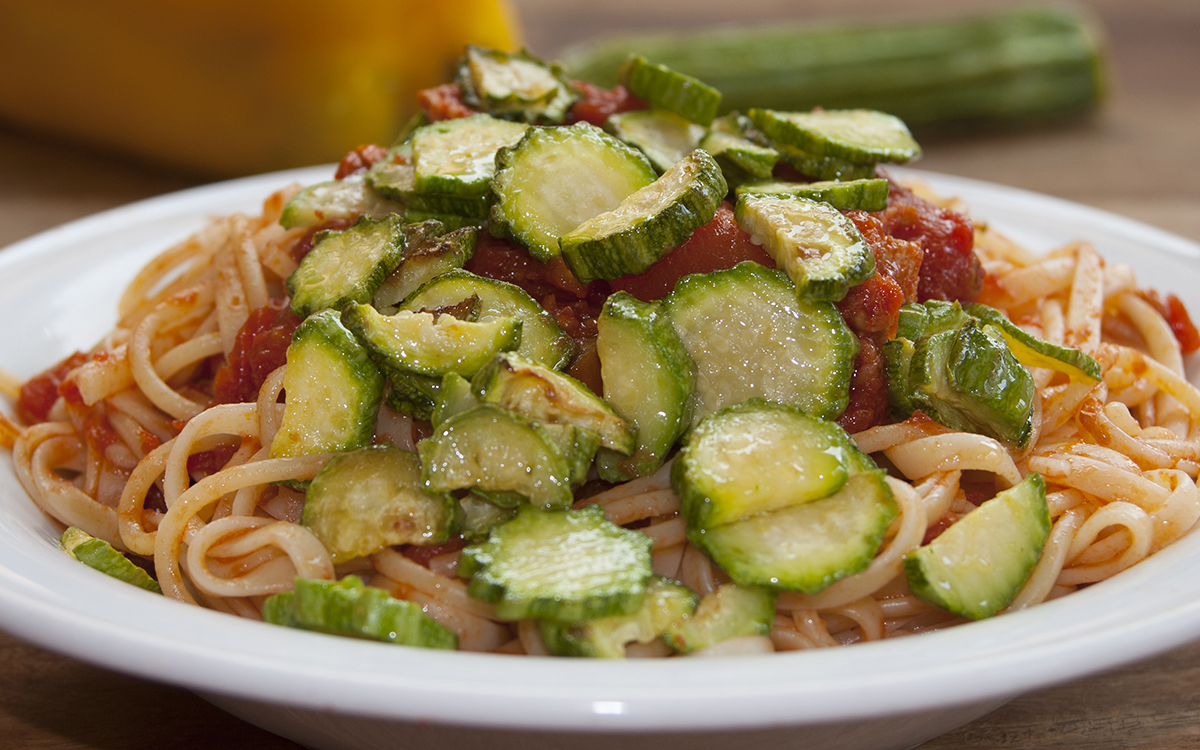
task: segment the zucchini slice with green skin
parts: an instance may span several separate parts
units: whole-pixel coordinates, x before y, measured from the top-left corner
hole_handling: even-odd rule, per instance
[[[956,331],[971,317],[958,302],[952,302],[937,300],[930,300],[924,303],[907,303],[900,308],[897,329],[897,338],[906,338],[914,342],[923,337],[949,331]]]
[[[700,147],[712,155],[725,176],[727,184],[731,187],[736,187],[748,181],[763,180],[770,178],[780,155],[775,149],[761,146],[740,136],[714,130],[706,134],[700,142]]]
[[[599,435],[603,446],[627,455],[636,448],[636,428],[619,416],[609,404],[595,394],[581,381],[514,353],[509,352],[498,355],[476,374],[472,382],[477,396],[484,402],[496,404],[542,424],[572,425]]]
[[[1103,376],[1098,362],[1081,350],[1054,345],[1028,333],[1014,323],[1000,310],[978,303],[966,305],[965,312],[997,330],[1004,338],[1014,356],[1025,366],[1046,368],[1062,372],[1077,382],[1098,382]]]
[[[851,210],[878,211],[886,209],[889,190],[888,180],[880,178],[845,181],[822,181],[810,183],[801,183],[772,180],[757,181],[739,185],[735,190],[738,197],[748,194],[779,197],[800,197],[828,204],[839,210]]]
[[[685,119],[706,127],[712,123],[720,107],[721,93],[716,89],[691,76],[684,75],[662,65],[656,65],[637,55],[630,55],[618,73],[618,82],[636,96],[656,106],[674,113]]]
[[[371,303],[381,311],[399,304],[429,280],[449,270],[462,268],[473,253],[477,236],[477,229],[473,227],[448,230],[443,222],[436,220],[427,220],[418,224],[406,223],[406,256],[404,261],[377,289]]]
[[[692,422],[726,407],[756,397],[797,406],[812,416],[833,420],[845,410],[848,402],[849,383],[858,353],[858,341],[832,303],[799,299],[794,283],[781,271],[745,261],[731,269],[683,277],[664,301],[676,333],[698,369],[692,396]]]
[[[850,438],[833,422],[811,418],[795,407],[753,399],[712,414],[696,425],[672,466],[672,485],[680,500],[680,511],[691,528],[709,528],[824,498],[840,490],[847,480],[847,447]]]
[[[430,419],[433,427],[437,427],[451,416],[460,412],[466,411],[482,403],[476,396],[470,380],[454,372],[450,372],[444,376],[439,387],[435,406]]]
[[[916,348],[911,340],[900,337],[887,341],[881,349],[885,359],[885,375],[888,392],[890,413],[899,421],[903,421],[912,415],[915,409],[910,396],[910,378],[912,358]]]
[[[364,217],[345,230],[319,233],[313,247],[286,281],[292,311],[301,318],[326,309],[340,310],[350,303],[368,303],[379,286],[404,261],[405,241],[402,217],[394,214],[378,221]]]
[[[775,615],[776,592],[762,587],[742,586],[732,583],[722,585],[702,599],[692,615],[678,620],[666,629],[664,636],[666,642],[676,650],[685,653],[695,652],[731,638],[752,635],[769,636]]]
[[[815,155],[794,147],[779,143],[773,143],[782,160],[804,175],[820,181],[844,181],[873,178],[876,174],[876,162],[859,162],[847,160],[839,157],[826,155]]]
[[[586,481],[594,458],[602,443],[602,437],[595,432],[572,424],[540,423],[541,428],[552,438],[560,454],[567,460],[570,473],[570,479],[572,487],[578,487]]]
[[[897,510],[893,496],[884,479],[884,471],[864,471],[851,476],[837,493],[823,499],[753,516],[743,520],[707,529],[689,526],[687,534],[690,541],[705,552],[738,584],[811,594],[819,592],[838,580],[866,568],[876,553]]]
[[[406,209],[406,220],[412,223],[434,216],[460,217],[454,221],[482,224],[486,219],[486,201],[477,196],[464,196],[435,193],[417,193],[414,147],[411,140],[390,149],[387,156],[371,167],[364,175],[364,179],[373,190],[386,199],[402,204]]]
[[[689,588],[673,580],[662,577],[655,577],[647,584],[643,606],[634,614],[599,618],[577,623],[564,623],[551,620],[541,620],[541,630],[544,642],[551,655],[599,658],[625,658],[628,643],[650,643],[663,637],[664,632],[679,620],[685,620],[695,612],[698,598]]]
[[[383,394],[384,377],[366,349],[351,332],[342,325],[336,310],[326,310],[309,317],[297,328],[286,354],[287,366],[283,382],[286,400],[282,422],[272,442],[270,454],[272,458],[354,450],[371,444],[378,411]]]
[[[412,143],[415,166],[415,191],[419,194],[439,194],[478,199],[480,212],[487,210],[484,197],[495,170],[495,154],[502,147],[511,146],[520,140],[528,126],[495,118],[484,113],[432,123],[418,129],[413,136]]]
[[[672,447],[690,424],[690,396],[695,378],[695,366],[660,303],[642,302],[625,292],[619,291],[607,297],[597,322],[598,336],[596,341],[605,399],[617,413],[637,428],[637,444],[634,452],[627,457],[612,451],[601,451],[597,456],[597,468],[602,479],[612,482],[624,481],[652,473],[662,464]]]
[[[1020,448],[1028,444],[1031,436],[1035,389],[1031,375],[1012,354],[1003,338],[994,327],[984,326],[974,319],[969,319],[957,329],[926,336],[915,342],[909,377],[909,396],[911,403],[936,421],[957,430],[988,435]]]
[[[275,594],[264,601],[262,609],[263,620],[268,623],[319,632],[418,647],[457,650],[457,635],[424,613],[420,605],[391,597],[384,589],[367,586],[356,576],[350,575],[339,581],[322,581],[297,578],[294,590]]]
[[[456,269],[439,275],[422,286],[402,303],[401,308],[412,311],[433,310],[450,307],[473,297],[478,299],[478,321],[485,321],[500,317],[512,317],[521,321],[521,340],[517,352],[522,356],[559,370],[568,364],[574,349],[574,342],[562,329],[555,318],[522,289],[512,284]]]
[[[829,110],[819,109],[808,112],[783,112],[767,109],[750,109],[747,116],[773,142],[790,146],[817,157],[831,157],[854,162],[884,162],[904,163],[919,155],[921,150],[902,120],[890,114],[868,109]]]
[[[844,298],[850,287],[861,283],[872,277],[875,271],[875,254],[851,220],[831,205],[806,198],[790,196],[779,197],[752,193],[740,195],[735,210],[735,219],[740,227],[752,236],[789,276],[802,296],[808,299],[838,301]]]
[[[514,519],[493,529],[486,543],[465,548],[458,562],[458,576],[471,578],[467,592],[472,596],[495,604],[498,619],[515,620],[533,617],[571,623],[616,615],[632,615],[644,605],[646,585],[651,578],[651,539],[640,532],[625,529],[606,520],[600,506],[589,506],[579,510],[546,511],[528,505],[522,506]]]
[[[328,551],[335,564],[373,554],[389,546],[403,544],[430,545],[444,543],[457,525],[460,509],[457,501],[447,493],[428,493],[422,483],[420,461],[416,453],[402,450],[392,445],[377,445],[334,456],[310,483],[307,489],[301,523],[316,535]]]
[[[514,54],[467,44],[465,54],[460,63],[457,78],[465,103],[495,116],[534,124],[557,124],[562,122],[570,108],[579,96],[557,65],[547,63],[523,50]]]
[[[1006,607],[1025,584],[1041,556],[1051,525],[1045,494],[1045,482],[1039,474],[1031,473],[1022,482],[984,502],[939,535],[932,542],[905,556],[904,567],[910,589],[920,600],[970,619],[988,618]]]
[[[560,239],[562,257],[577,279],[585,283],[600,278],[611,280],[643,271],[686,240],[696,229],[712,220],[728,189],[720,168],[706,151],[695,150],[668,170],[653,183],[626,197],[617,208],[590,218]]]
[[[642,151],[647,157],[658,173],[662,174],[697,148],[705,132],[704,128],[665,110],[652,108],[643,110],[635,110],[609,116],[604,126],[605,130],[624,142]]]
[[[388,381],[390,386],[385,395],[385,403],[394,410],[420,420],[431,420],[438,399],[440,384],[439,378],[435,376],[427,376],[403,370],[392,369],[385,364],[381,364],[381,370]]]
[[[402,214],[405,209],[402,205],[379,196],[363,179],[348,178],[346,179],[317,183],[303,188],[293,196],[285,206],[279,220],[280,225],[287,229],[318,226],[333,220],[357,220],[361,215],[374,219],[381,219],[391,214]]]
[[[572,503],[570,465],[558,449],[553,438],[537,424],[515,413],[494,404],[482,405],[453,415],[441,422],[434,434],[417,444],[426,491],[437,493],[468,489],[483,493],[514,493],[528,499],[529,503],[546,508],[564,508]]]
[[[589,219],[618,207],[624,199],[655,180],[656,173],[644,154],[585,122],[580,122],[568,127],[531,128],[516,146],[497,152],[495,176],[490,187],[491,219],[490,228],[493,234],[509,238],[527,249],[534,258],[544,263],[560,254],[559,239]]]
[[[135,564],[105,540],[93,537],[78,527],[71,526],[67,528],[60,537],[59,541],[64,550],[77,560],[94,569],[109,576],[155,593],[162,593],[160,584],[143,569]]]
[[[468,229],[473,232],[482,229],[486,226],[487,220],[486,215],[470,216],[441,212],[420,211],[413,209],[408,209],[405,214],[406,225],[417,225],[430,221],[438,221],[447,232],[463,229]]]
[[[521,320],[511,317],[496,317],[483,321],[462,321],[451,315],[402,310],[394,315],[385,316],[370,305],[351,305],[342,313],[343,324],[360,338],[377,361],[392,371],[408,372],[440,378],[451,371],[470,378],[500,352],[518,348],[521,334]]]

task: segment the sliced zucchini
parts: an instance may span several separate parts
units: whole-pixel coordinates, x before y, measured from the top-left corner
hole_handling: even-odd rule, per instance
[[[439,387],[435,407],[430,420],[433,426],[437,427],[452,415],[474,408],[482,403],[475,394],[470,381],[457,373],[451,372],[444,376]]]
[[[381,365],[381,370],[389,382],[389,388],[385,395],[386,404],[394,410],[420,420],[430,420],[436,407],[439,395],[440,381],[438,377],[418,374],[408,371],[393,369],[385,365]]]
[[[924,303],[907,303],[900,308],[898,320],[897,338],[906,338],[914,342],[925,336],[959,329],[970,317],[958,302],[952,302],[937,300],[930,300]]]
[[[513,54],[468,44],[459,68],[457,81],[467,104],[496,116],[535,124],[557,124],[562,122],[578,95],[557,65],[549,64],[523,51]]]
[[[913,415],[915,408],[910,397],[910,381],[911,363],[915,348],[911,339],[898,338],[887,341],[881,349],[885,359],[885,375],[891,413],[900,422]]]
[[[403,544],[428,545],[444,543],[455,529],[460,511],[457,501],[448,494],[426,492],[421,479],[421,466],[417,454],[389,445],[376,445],[333,457],[312,481],[307,489],[301,523],[316,535],[336,563],[373,554],[388,546]]]
[[[757,635],[769,636],[775,615],[776,592],[769,589],[728,583],[720,586],[713,592],[705,596],[691,616],[678,620],[665,630],[664,638],[675,650],[686,653],[697,651],[734,637]]]
[[[589,219],[618,207],[625,198],[655,181],[656,173],[644,154],[585,122],[580,122],[568,127],[530,129],[515,147],[501,149],[496,156],[496,173],[491,185],[491,229],[494,234],[507,237],[524,247],[538,260],[544,262],[560,255],[559,239]]]
[[[687,534],[690,541],[703,550],[739,585],[767,587],[771,589],[817,593],[841,578],[866,568],[876,553],[897,510],[883,471],[866,471],[850,477],[839,492],[823,499],[753,516],[743,520],[707,529],[689,526]]]
[[[270,454],[272,458],[354,450],[371,444],[377,415],[383,393],[384,378],[366,350],[354,335],[342,325],[336,310],[326,310],[309,317],[298,327],[287,350],[287,367],[283,383],[286,399],[282,422],[272,442]]]
[[[834,419],[847,408],[849,383],[858,352],[858,341],[832,303],[799,299],[794,285],[783,272],[745,261],[731,269],[683,277],[665,301],[669,317],[685,348],[698,369],[692,397],[693,421],[755,396],[797,406],[812,416]]]
[[[705,134],[704,128],[665,110],[651,108],[610,115],[605,124],[605,130],[624,142],[642,151],[660,175],[700,146],[700,140]]]
[[[855,162],[884,162],[904,163],[920,155],[920,148],[901,119],[885,113],[867,109],[828,110],[818,109],[808,112],[783,112],[767,109],[752,109],[747,113],[753,123],[772,141],[796,148],[817,157],[830,157]]]
[[[834,156],[825,155],[819,156],[785,144],[772,142],[772,146],[779,152],[781,159],[802,174],[817,180],[828,181],[844,181],[873,178],[877,172],[875,162],[856,162]]]
[[[981,325],[974,319],[969,319],[957,329],[923,337],[914,344],[909,377],[909,397],[913,406],[940,423],[957,430],[988,435],[1022,449],[1031,438],[1035,388],[1031,375],[1011,353],[1004,339],[994,327]]]
[[[634,425],[637,431],[637,444],[633,453],[626,457],[613,451],[602,450],[596,458],[600,477],[611,482],[621,482],[651,473],[663,463],[671,448],[690,423],[689,399],[695,378],[695,366],[659,302],[644,303],[625,292],[617,291],[606,299],[597,323],[598,333],[596,345],[601,365],[604,398],[622,418]]]
[[[345,230],[320,233],[312,249],[286,281],[286,287],[291,299],[291,310],[301,318],[326,309],[340,310],[349,303],[368,303],[376,290],[404,259],[405,248],[403,222],[400,216],[394,214],[378,221],[364,217]]]
[[[980,619],[994,615],[1008,605],[1024,585],[1041,556],[1051,525],[1045,494],[1045,482],[1039,474],[1031,473],[1019,484],[984,502],[935,538],[931,543],[906,556],[904,566],[910,589],[914,595],[932,605],[971,619]]]
[[[528,126],[495,118],[485,114],[478,114],[467,117],[444,120],[419,128],[413,135],[412,144],[415,163],[415,191],[419,194],[439,194],[478,199],[478,210],[470,213],[481,213],[487,209],[484,197],[495,170],[495,154],[502,147],[511,146],[520,140]]]
[[[604,447],[626,454],[632,453],[636,445],[636,428],[616,414],[612,407],[596,395],[583,383],[567,375],[511,352],[499,354],[474,377],[473,383],[476,393],[484,402],[493,403],[521,414],[541,424],[573,425],[598,434]]]
[[[263,622],[325,633],[426,648],[457,650],[457,638],[454,633],[424,613],[420,605],[390,597],[385,590],[364,585],[360,578],[352,575],[335,582],[296,578],[294,591],[279,592],[265,600],[262,609]]]
[[[720,105],[721,93],[712,87],[693,77],[682,74],[662,65],[652,64],[639,55],[630,55],[618,74],[618,81],[633,94],[657,107],[673,112],[687,120],[707,127],[715,118]]]
[[[578,510],[547,511],[523,505],[514,519],[493,529],[486,543],[465,548],[458,563],[458,575],[471,578],[468,591],[472,596],[495,604],[498,619],[513,620],[534,617],[569,622],[577,622],[615,615],[631,615],[643,606],[647,581],[651,580],[651,539],[645,535],[607,522],[602,509],[594,505]]]
[[[442,224],[447,232],[462,229],[469,229],[473,231],[484,228],[488,222],[485,215],[474,216],[460,215],[452,213],[423,211],[408,209],[405,214],[406,225],[414,225],[433,220],[437,221]]]
[[[772,175],[774,168],[780,157],[778,151],[772,148],[761,146],[741,136],[717,130],[711,130],[700,140],[700,147],[712,155],[714,159],[721,168],[729,187],[736,187],[748,181],[768,179]]]
[[[462,520],[460,532],[465,540],[472,543],[484,542],[493,528],[512,519],[516,514],[516,507],[508,508],[501,508],[478,494],[468,493],[459,501],[462,509]]]
[[[739,197],[735,211],[735,219],[740,227],[751,235],[789,276],[802,296],[809,299],[840,301],[851,287],[869,279],[875,272],[875,254],[851,220],[831,205],[802,197],[745,193]]]
[[[625,658],[626,646],[631,643],[650,643],[661,638],[668,628],[681,619],[686,619],[696,611],[697,595],[685,586],[673,580],[654,576],[646,586],[645,599],[642,607],[633,614],[607,617],[575,623],[565,623],[552,620],[542,620],[541,625],[543,640],[548,650],[554,655],[599,658]]]
[[[406,256],[404,261],[383,283],[375,292],[372,303],[377,308],[382,309],[396,306],[432,278],[453,269],[462,268],[473,253],[478,229],[471,227],[448,230],[441,220],[427,220],[420,223],[406,225]],[[411,213],[405,218],[412,219]]]
[[[828,204],[839,210],[851,210],[877,211],[886,209],[889,190],[889,181],[882,178],[846,181],[822,181],[810,183],[799,183],[776,180],[765,180],[738,185],[736,192],[739,197],[746,194],[781,197],[800,197]]]
[[[305,187],[295,194],[285,206],[279,220],[280,225],[287,229],[318,226],[332,220],[356,220],[363,215],[373,219],[381,219],[391,214],[402,214],[404,209],[401,204],[382,198],[361,179],[348,179],[323,182]]]
[[[401,146],[411,141],[412,137],[416,130],[430,123],[428,116],[421,110],[408,119],[401,127],[392,141],[391,148]]]
[[[67,528],[60,537],[59,541],[64,550],[76,559],[95,570],[122,581],[156,593],[162,593],[160,584],[143,569],[135,564],[105,540],[93,537],[78,527],[71,526]]]
[[[476,275],[464,270],[452,270],[436,277],[422,286],[402,303],[401,308],[413,311],[435,310],[452,306],[474,297],[478,299],[478,321],[485,321],[500,317],[512,317],[521,321],[521,341],[517,351],[521,355],[555,369],[566,367],[574,348],[573,340],[564,333],[557,320],[522,289],[509,283]]]
[[[482,405],[450,416],[441,423],[433,434],[418,444],[423,480],[428,491],[438,493],[469,488],[497,501],[490,493],[513,493],[542,508],[559,508],[569,506],[572,500],[570,485],[571,475],[569,462],[559,451],[552,437],[535,423],[495,404]]]
[[[390,371],[402,371],[440,378],[451,371],[470,378],[500,352],[516,349],[521,339],[521,320],[505,316],[475,322],[459,320],[452,315],[402,310],[394,315],[385,316],[370,305],[350,305],[342,315],[344,325],[358,336],[375,358]]]
[[[611,279],[641,272],[686,240],[698,228],[711,221],[728,190],[721,169],[706,151],[696,150],[667,170],[658,180],[625,198],[617,208],[591,218],[560,239],[561,255],[577,279],[588,282],[598,278]]]
[[[411,140],[389,150],[387,157],[374,165],[364,174],[364,179],[372,189],[385,198],[405,205],[408,221],[415,222],[423,219],[413,213],[440,216],[461,217],[453,221],[465,221],[482,224],[486,213],[486,202],[476,195],[463,196],[439,193],[417,193],[417,177],[413,144]]]
[[[680,500],[680,511],[691,528],[709,528],[824,498],[840,490],[847,480],[847,434],[834,423],[809,417],[796,407],[754,399],[721,410],[701,421],[692,431],[672,466],[672,484]]]
[[[1027,367],[1039,367],[1063,372],[1076,382],[1096,382],[1102,378],[1102,372],[1096,360],[1080,350],[1054,345],[1028,333],[1014,323],[1000,310],[975,302],[965,308],[966,313],[993,327],[1003,336],[1014,356]]]
[[[540,423],[540,425],[552,439],[559,452],[567,461],[570,473],[570,480],[573,487],[581,485],[586,481],[594,458],[602,443],[601,435],[573,424]]]

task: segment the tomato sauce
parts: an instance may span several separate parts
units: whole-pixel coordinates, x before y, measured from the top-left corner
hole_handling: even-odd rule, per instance
[[[964,215],[922,199],[907,188],[893,182],[889,192],[888,207],[879,214],[888,234],[898,239],[912,241],[919,244],[924,254],[920,267],[918,290],[918,301],[937,300],[972,302],[977,300],[983,287],[984,277],[982,267],[973,249],[974,229],[970,219]]]
[[[885,370],[885,362],[881,348],[869,337],[861,337],[860,348],[849,390],[849,403],[846,410],[837,421],[846,431],[852,434],[881,423],[886,416],[889,404]]]
[[[568,115],[567,124],[583,121],[602,128],[610,115],[648,108],[648,103],[629,92],[625,87],[618,85],[611,89],[604,89],[593,84],[580,81],[572,81],[571,85],[581,94],[581,98],[574,103]]]
[[[1183,303],[1177,296],[1170,294],[1164,298],[1155,290],[1141,290],[1138,294],[1155,308],[1167,323],[1179,344],[1183,354],[1188,354],[1200,349],[1200,334],[1191,319]]]
[[[268,375],[286,362],[286,351],[293,334],[301,320],[291,312],[287,299],[273,299],[268,305],[252,310],[246,322],[238,332],[233,349],[229,355],[227,364],[218,369],[213,384],[214,403],[234,403],[254,401],[258,396],[258,392]]]
[[[418,104],[428,119],[432,122],[465,117],[476,114],[476,110],[467,105],[463,98],[462,92],[457,83],[450,83],[419,91],[417,95]]]
[[[83,353],[75,352],[53,367],[30,379],[22,385],[16,405],[16,415],[26,426],[46,421],[50,410],[60,395],[59,390],[69,372],[88,361],[89,357]],[[78,397],[77,389],[73,392]]]
[[[361,146],[345,155],[339,164],[334,178],[340,180],[346,177],[364,172],[387,155],[388,149],[382,146],[371,144]]]

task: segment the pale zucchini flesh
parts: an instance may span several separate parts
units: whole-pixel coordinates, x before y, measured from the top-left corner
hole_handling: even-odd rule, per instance
[[[402,218],[394,214],[378,221],[363,217],[346,230],[319,233],[313,247],[285,282],[294,313],[301,318],[328,308],[339,311],[348,304],[369,302],[376,290],[404,259],[405,245]]]
[[[889,190],[889,181],[882,178],[842,181],[821,181],[809,183],[788,182],[780,180],[766,180],[750,182],[737,186],[736,193],[739,198],[745,194],[750,194],[779,197],[794,196],[826,203],[839,210],[879,211],[886,209]]]
[[[808,112],[783,112],[767,109],[751,109],[747,114],[755,125],[774,142],[790,146],[817,157],[830,157],[855,162],[907,162],[920,154],[920,148],[902,120],[892,115],[874,110],[858,109],[847,110],[819,109]]]
[[[705,134],[704,128],[665,110],[651,108],[610,115],[605,124],[605,130],[624,142],[642,151],[660,175],[700,146],[700,140]]]
[[[541,631],[546,648],[554,655],[599,658],[625,658],[627,645],[631,643],[651,643],[664,637],[664,633],[678,621],[687,619],[695,612],[698,598],[694,592],[676,581],[656,576],[647,584],[644,602],[641,608],[633,614],[612,616],[575,623],[564,623],[552,620],[541,620]]]
[[[317,183],[303,188],[293,196],[285,206],[279,220],[280,225],[287,229],[319,226],[331,221],[353,221],[364,215],[374,219],[381,219],[392,213],[402,214],[405,208],[400,204],[381,197],[361,178],[346,179]]]
[[[671,624],[663,635],[667,643],[680,652],[689,653],[704,649],[731,638],[746,636],[769,636],[774,621],[776,593],[770,589],[726,583],[701,599],[693,614]]]

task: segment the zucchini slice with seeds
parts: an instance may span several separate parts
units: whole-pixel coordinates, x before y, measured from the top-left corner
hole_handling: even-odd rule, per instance
[[[690,541],[708,554],[738,584],[814,594],[838,580],[866,568],[876,553],[897,510],[893,496],[884,479],[884,471],[864,471],[850,477],[839,492],[823,499],[753,516],[742,520],[706,529],[690,526],[687,533]]]
[[[64,550],[76,559],[95,570],[122,581],[156,593],[162,593],[160,584],[143,569],[134,563],[105,540],[93,537],[78,527],[71,526],[67,528],[60,537],[59,541]]]
[[[345,230],[319,233],[312,249],[286,281],[286,287],[291,299],[291,310],[301,318],[329,308],[339,311],[348,304],[369,302],[376,290],[404,259],[405,243],[402,217],[394,214],[380,220],[364,217]]]
[[[433,310],[450,307],[474,297],[478,300],[478,321],[485,321],[500,317],[512,317],[521,321],[521,340],[517,352],[527,358],[556,369],[567,366],[574,348],[574,342],[562,329],[557,320],[521,288],[509,283],[477,275],[464,270],[455,269],[439,275],[422,286],[401,304],[401,308],[412,311]]]
[[[720,586],[713,592],[702,598],[691,616],[680,619],[667,628],[663,638],[677,651],[689,653],[703,649],[730,638],[753,635],[768,636],[774,621],[776,592],[763,588],[728,583]]]
[[[336,310],[326,310],[309,317],[297,328],[286,354],[287,366],[283,383],[286,399],[282,421],[272,442],[270,454],[272,458],[354,450],[372,444],[377,414],[383,393],[384,377],[366,349],[351,332],[342,325]]]
[[[280,225],[287,229],[318,226],[333,220],[357,220],[361,215],[374,219],[381,219],[393,213],[402,214],[404,209],[402,205],[381,197],[361,178],[346,179],[317,183],[303,188],[293,196],[285,206],[279,220]]]
[[[495,171],[495,154],[502,147],[511,146],[520,140],[528,126],[495,118],[484,113],[437,122],[420,128],[413,135],[412,144],[415,166],[415,192],[419,194],[439,194],[478,199],[478,213],[486,211],[485,193]]]
[[[694,428],[672,466],[672,484],[680,500],[680,511],[691,528],[709,528],[828,497],[842,488],[848,479],[847,460],[849,437],[833,422],[811,418],[795,407],[752,399],[708,416]]]
[[[403,544],[430,545],[444,543],[455,529],[461,510],[456,500],[447,493],[428,493],[422,485],[420,461],[417,454],[389,445],[376,445],[333,457],[310,483],[306,492],[301,524],[313,532],[329,552],[334,564],[373,554],[389,546]]]
[[[831,205],[806,198],[789,196],[780,197],[750,193],[739,196],[735,211],[735,220],[741,228],[751,235],[789,276],[802,296],[808,299],[838,301],[844,297],[850,288],[871,278],[876,270],[874,253],[851,220]]]
[[[665,577],[654,577],[647,585],[643,606],[634,614],[605,617],[577,623],[566,623],[550,620],[541,620],[541,632],[547,649],[554,655],[599,658],[625,658],[627,645],[631,643],[650,643],[661,638],[678,621],[688,619],[697,608],[697,595],[684,585]]]
[[[604,129],[624,142],[642,151],[647,157],[658,173],[662,174],[697,148],[705,132],[704,128],[665,110],[652,108],[610,115],[605,124]]]
[[[711,154],[721,168],[729,187],[735,187],[752,180],[764,180],[770,177],[779,158],[779,153],[775,149],[761,146],[741,136],[714,130],[705,135],[700,142],[700,147]]]
[[[880,162],[904,163],[920,155],[920,148],[902,120],[890,114],[867,109],[827,110],[818,109],[808,112],[783,112],[767,109],[752,109],[747,113],[753,123],[773,142],[790,146],[817,157],[831,157],[853,162]]]
[[[618,75],[619,83],[636,96],[649,102],[653,105],[672,112],[690,121],[708,127],[717,115],[721,100],[721,93],[714,88],[693,77],[682,74],[662,65],[652,64],[639,55],[629,55]]]
[[[801,183],[772,180],[757,181],[739,185],[736,189],[737,196],[749,194],[779,197],[800,197],[829,204],[838,210],[851,210],[878,211],[886,209],[889,190],[889,181],[882,178],[843,181],[821,181],[810,183]]]
[[[1039,474],[1031,473],[1021,483],[985,501],[926,545],[906,556],[904,566],[910,589],[918,598],[932,605],[971,619],[980,619],[994,615],[1008,605],[1024,585],[1041,556],[1051,525],[1045,494],[1045,482]]]
[[[570,108],[579,96],[557,65],[547,63],[523,50],[514,54],[468,44],[459,66],[457,80],[465,102],[494,116],[535,124],[557,124],[562,122]]]
[[[324,581],[296,578],[294,590],[277,593],[264,601],[262,609],[263,620],[268,623],[331,634],[381,641],[410,646],[453,650],[457,649],[457,637],[453,632],[424,613],[420,605],[391,597],[383,589],[367,586],[356,576],[350,575],[339,581]]]
[[[692,396],[693,421],[756,396],[781,403],[797,405],[811,416],[832,419],[842,414],[848,403],[849,384],[858,352],[858,341],[832,303],[801,299],[785,273],[746,261],[731,269],[683,277],[664,301],[675,331],[698,369]]]
[[[620,527],[606,520],[600,506],[589,506],[579,510],[547,511],[523,505],[514,519],[493,529],[486,543],[465,548],[459,560],[458,575],[471,578],[468,594],[495,604],[497,617],[505,621],[534,617],[574,623],[614,615],[632,615],[644,605],[646,585],[651,578],[651,539],[644,534]]]
[[[377,288],[371,303],[381,311],[398,305],[426,282],[447,271],[462,268],[473,253],[477,236],[477,228],[471,227],[449,230],[443,222],[436,220],[429,220],[419,223],[406,223],[406,256],[404,262]],[[405,219],[412,218],[410,213]]]
[[[696,150],[670,168],[656,181],[625,198],[618,207],[587,220],[560,239],[562,256],[577,279],[585,283],[600,278],[609,280],[641,272],[686,240],[698,228],[711,221],[727,192],[727,186],[720,168],[706,151]]]
[[[597,323],[598,335],[596,342],[605,399],[621,417],[637,428],[637,448],[627,457],[612,451],[601,450],[596,458],[601,479],[612,482],[624,481],[652,473],[662,464],[672,447],[690,424],[689,399],[695,378],[695,366],[660,303],[642,302],[625,292],[618,291],[607,297]]]
[[[491,232],[509,238],[527,249],[535,259],[544,262],[560,255],[559,239],[589,219],[618,207],[625,198],[653,182],[657,175],[642,153],[586,122],[580,122],[568,127],[530,129],[516,146],[497,152],[495,176],[491,185]]]
[[[486,403],[493,403],[521,414],[541,424],[573,425],[599,435],[603,446],[627,455],[636,447],[636,429],[613,411],[612,407],[578,380],[514,353],[508,352],[498,355],[476,375],[472,382],[477,396]]]
[[[570,486],[571,468],[567,460],[559,451],[553,438],[537,424],[513,412],[493,404],[482,405],[450,416],[440,423],[435,433],[418,444],[425,486],[431,493],[470,489],[490,497],[492,493],[514,494],[528,499],[529,503],[546,508],[561,508],[569,506],[572,500]]]

